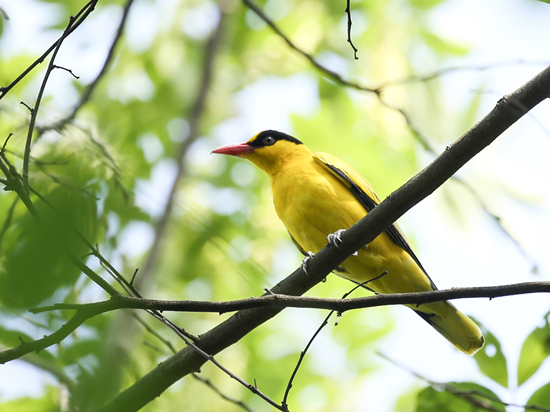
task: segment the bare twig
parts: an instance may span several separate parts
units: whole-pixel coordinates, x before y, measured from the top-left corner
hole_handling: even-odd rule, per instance
[[[347,41],[350,45],[352,48],[354,52],[354,56],[355,60],[359,60],[357,54],[358,50],[353,43],[352,38],[351,40],[352,19],[351,13],[350,0],[346,0],[346,7],[345,12],[347,15]]]
[[[213,355],[209,354],[199,347],[193,342],[197,340],[197,338],[190,340],[185,332],[158,311],[154,310],[148,310],[149,313],[168,326],[185,342],[187,346],[193,350],[205,360],[210,362],[231,378],[235,380],[254,394],[258,396],[275,408],[283,411],[282,407],[257,388],[258,387],[247,382],[232,372],[215,359]]]
[[[252,412],[254,411],[243,402],[239,400],[237,400],[222,393],[220,389],[215,386],[210,380],[202,377],[197,373],[190,374],[197,380],[205,384],[221,397],[226,400],[240,407],[248,412]]]
[[[97,0],[91,0],[86,6],[85,5],[75,17],[70,16],[67,26],[63,33],[56,43],[53,49],[53,53],[47,68],[36,99],[34,107],[31,110],[31,114],[26,141],[25,146],[23,165],[23,188],[27,193],[29,190],[29,162],[31,149],[32,137],[34,132],[34,128],[45,89],[50,76],[53,70],[57,67],[54,63],[58,52],[64,40],[73,32],[75,27],[93,11]]]
[[[293,382],[302,363],[305,356],[311,345],[323,328],[327,325],[330,318],[334,313],[336,311],[332,310],[325,318],[319,327],[313,335],[306,345],[304,349],[300,354],[299,359],[292,373],[286,388],[282,403],[282,408],[283,406],[285,412],[288,411],[288,397],[291,389],[293,385]],[[387,272],[373,279],[368,280],[362,283],[356,284],[356,286],[348,292],[343,295],[341,299],[346,299],[349,295],[359,288],[363,287],[367,284],[378,279],[386,274]]]
[[[53,43],[48,50],[47,50],[13,81],[9,85],[4,87],[0,87],[0,100],[16,85],[24,78],[35,68],[44,61],[47,56],[58,47],[58,43],[62,42],[64,38],[65,38],[80,26],[94,9],[99,0],[90,0],[79,12],[76,16],[72,17],[73,23],[71,26],[69,33],[62,35],[60,39]]]
[[[118,45],[119,41],[122,36],[129,12],[134,0],[127,0],[123,10],[123,14],[115,35],[103,65],[100,71],[93,81],[89,84],[70,114],[52,124],[37,127],[38,131],[41,133],[48,130],[55,129],[62,129],[67,123],[72,121],[81,107],[85,105],[90,99],[95,89],[107,71],[115,54],[116,46]]]
[[[150,328],[149,324],[136,313],[133,314],[133,315],[135,319],[139,322],[146,331],[152,335],[157,339],[165,346],[166,346],[171,353],[174,354],[177,352],[171,342],[166,339],[151,327]]]
[[[252,10],[278,35],[287,43],[289,47],[303,56],[316,68],[326,75],[332,80],[344,86],[363,91],[379,94],[380,90],[363,86],[345,79],[339,74],[329,69],[322,65],[313,57],[308,53],[304,51],[293,43],[266,14],[262,11],[260,7],[251,0],[243,0],[244,3]]]

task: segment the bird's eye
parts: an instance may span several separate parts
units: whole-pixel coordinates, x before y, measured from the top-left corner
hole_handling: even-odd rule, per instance
[[[271,136],[266,136],[265,138],[264,136],[263,142],[265,146],[269,146],[274,144],[275,143],[275,139]]]

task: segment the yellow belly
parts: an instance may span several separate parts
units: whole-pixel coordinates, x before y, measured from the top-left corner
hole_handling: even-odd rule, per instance
[[[340,229],[347,229],[367,214],[365,209],[345,186],[320,166],[312,161],[311,167],[298,175],[290,173],[276,175],[272,180],[272,186],[274,202],[277,213],[291,235],[304,250],[318,253],[327,243],[327,235],[335,232]],[[358,255],[349,257],[341,266],[348,272],[342,275],[358,282],[364,282],[387,272],[383,277],[366,285],[377,292],[384,293],[423,291],[432,290],[431,283],[410,255],[392,241],[386,233],[382,233],[366,247],[358,251]]]

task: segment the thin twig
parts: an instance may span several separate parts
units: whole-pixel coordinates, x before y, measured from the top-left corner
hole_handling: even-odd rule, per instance
[[[352,48],[354,52],[354,56],[355,60],[359,60],[357,54],[358,50],[353,43],[351,38],[352,20],[350,2],[350,0],[346,0],[346,7],[345,12],[347,15],[347,41],[350,45]]]
[[[122,17],[104,63],[100,71],[93,81],[89,84],[70,114],[50,125],[38,126],[37,128],[40,133],[53,129],[60,129],[73,120],[80,109],[82,107],[89,101],[93,93],[100,81],[106,73],[115,54],[116,47],[121,38],[126,24],[130,9],[134,1],[135,0],[128,0],[124,7]]]
[[[66,28],[56,43],[53,53],[51,57],[38,93],[34,106],[31,110],[31,114],[26,141],[25,146],[23,165],[23,188],[27,193],[29,190],[29,163],[31,148],[32,138],[39,109],[47,83],[52,72],[56,67],[54,63],[57,55],[63,42],[73,31],[73,27],[82,20],[78,20],[80,15],[85,19],[93,9],[97,0],[92,0],[85,6],[79,12],[76,17],[70,16],[69,21]]]
[[[329,69],[322,65],[313,57],[308,53],[304,51],[293,43],[278,27],[261,9],[260,7],[251,0],[243,0],[244,3],[252,10],[278,35],[289,45],[289,47],[297,52],[307,59],[312,65],[334,81],[342,85],[359,90],[372,93],[379,94],[380,90],[363,86],[345,79],[339,74]]]
[[[271,405],[279,410],[283,411],[282,407],[258,389],[256,385],[253,385],[247,382],[232,372],[215,359],[213,355],[209,354],[197,346],[193,341],[189,339],[186,333],[157,310],[148,310],[149,313],[167,325],[185,342],[187,346],[191,348],[202,357],[213,364],[219,369],[232,379],[235,380],[254,394],[258,396]]]
[[[304,349],[300,354],[299,359],[292,373],[286,388],[282,403],[282,407],[284,408],[285,412],[288,411],[288,397],[291,389],[293,385],[292,384],[303,361],[307,352],[315,339],[324,327],[327,325],[330,318],[334,313],[333,309],[325,318],[319,327],[313,335],[306,345]],[[362,283],[357,283],[356,286],[342,296],[342,300],[347,298],[351,293],[360,288],[365,286],[369,283],[378,279],[388,273],[386,272],[373,279],[370,279]]]
[[[175,348],[171,342],[166,339],[155,330],[147,324],[147,322],[143,319],[136,313],[134,313],[133,316],[143,327],[146,331],[152,335],[157,339],[165,346],[166,346],[171,353],[174,354],[177,352]]]
[[[246,405],[243,401],[237,400],[222,393],[220,389],[213,384],[211,380],[202,377],[197,373],[190,374],[197,380],[205,384],[222,398],[240,407],[248,412],[255,412],[251,408]]]
[[[0,87],[0,100],[16,85],[24,78],[35,68],[40,64],[44,62],[45,58],[53,51],[55,50],[59,42],[66,37],[64,32],[64,35],[50,46],[48,50],[47,50],[13,81],[9,85],[4,87]],[[99,0],[90,0],[77,14],[74,18],[74,24],[72,24],[69,34],[73,32],[82,24],[94,9]]]

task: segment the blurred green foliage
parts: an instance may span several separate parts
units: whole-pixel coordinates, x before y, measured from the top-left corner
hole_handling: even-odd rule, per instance
[[[474,412],[490,410],[495,411],[505,411],[505,406],[498,402],[498,398],[493,392],[482,386],[474,383],[453,382],[446,384],[449,388],[439,388],[429,387],[421,391],[418,396],[417,412],[422,412],[453,412],[470,411]]]
[[[73,123],[62,129],[36,134],[32,149],[30,185],[41,196],[30,194],[44,224],[37,224],[13,191],[0,193],[0,344],[7,349],[54,332],[72,316],[67,310],[29,316],[27,309],[41,305],[95,301],[106,297],[68,261],[68,253],[82,259],[105,278],[110,279],[81,238],[93,245],[129,280],[137,267],[147,264],[157,225],[165,212],[166,195],[178,169],[175,159],[188,138],[193,106],[200,85],[208,40],[219,18],[218,3],[206,0],[136,1],[113,64]],[[296,135],[312,148],[336,154],[367,175],[383,198],[418,170],[418,144],[398,112],[380,105],[375,96],[343,89],[300,58],[241,2],[223,2],[226,13],[224,30],[214,64],[214,74],[197,139],[186,149],[173,203],[173,212],[150,270],[136,275],[143,296],[172,299],[227,300],[256,296],[292,271],[300,259],[273,210],[266,177],[248,165],[233,159],[207,157],[216,145],[250,137],[242,116],[253,89],[266,80],[287,87],[297,74],[314,85],[315,93],[302,112],[289,105],[284,114]],[[446,0],[376,1],[351,2],[355,14],[354,42],[359,48],[360,64],[352,65],[353,55],[343,31],[344,2],[303,0],[258,2],[294,42],[323,61],[340,67],[342,74],[372,84],[413,74],[407,53],[419,49],[438,60],[467,53],[467,48],[434,34],[425,23],[426,13]],[[0,404],[0,411],[57,410],[65,402],[81,410],[93,409],[136,381],[171,354],[169,347],[126,314],[110,314],[93,318],[60,344],[37,353],[34,366],[64,383],[58,387],[46,386],[43,397],[8,400]],[[289,401],[300,410],[351,410],[347,399],[360,390],[359,377],[368,376],[381,366],[372,349],[388,334],[394,322],[388,309],[379,308],[345,314],[338,327],[329,326],[321,333],[331,349],[330,355],[313,345],[296,379]],[[287,310],[218,356],[220,362],[248,382],[254,382],[273,399],[281,399],[299,355],[325,315],[315,311]],[[437,122],[443,110],[438,80],[387,91],[429,129],[463,130],[475,116],[480,98],[475,95],[463,113],[456,113],[456,122]],[[44,72],[42,67],[33,71],[0,102],[0,137],[14,133],[6,147],[6,155],[20,171],[29,114],[18,101],[33,102]],[[101,0],[91,18],[66,41],[78,43],[81,48],[63,56],[63,65],[76,72],[86,71],[92,54],[98,71],[108,48],[93,45],[107,20],[114,32],[124,1]],[[146,411],[181,411],[242,410],[190,376],[146,407]],[[42,126],[65,116],[86,84],[58,70],[55,78],[67,78],[49,87],[37,120]],[[58,33],[86,1],[34,0],[28,3],[48,8],[38,33]],[[547,355],[548,324],[526,340],[519,367],[519,385],[533,374]],[[418,411],[478,410],[459,397],[430,387],[421,391],[416,399]],[[508,383],[506,362],[497,339],[489,333],[487,343],[497,354],[478,353],[476,359],[482,372],[504,388]],[[266,410],[263,402],[208,363],[201,372],[223,392],[259,410]],[[0,87],[9,84],[43,51],[16,50],[0,56]],[[177,313],[168,317],[191,333],[200,335],[230,315]],[[311,292],[317,296],[338,297],[352,287],[334,276]],[[184,344],[162,325],[147,319],[149,326],[178,349]],[[457,383],[456,389],[489,391],[476,383]],[[0,41],[8,26],[24,22],[0,19]],[[346,366],[336,371],[326,357],[339,359]],[[532,401],[547,402],[537,392]]]

